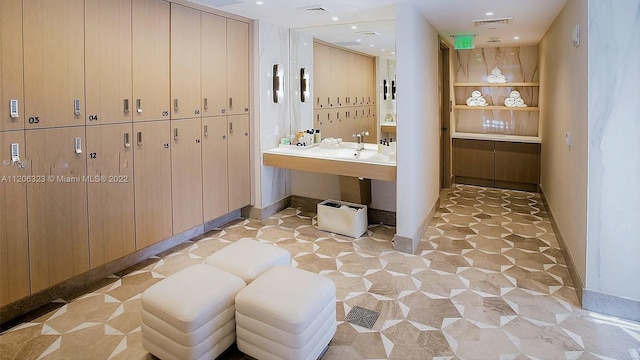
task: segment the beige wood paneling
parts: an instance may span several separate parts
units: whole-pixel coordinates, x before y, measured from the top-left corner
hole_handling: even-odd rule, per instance
[[[202,78],[201,82],[202,94],[202,117],[208,116],[225,115],[227,110],[228,99],[227,94],[227,60],[226,49],[227,45],[226,22],[226,18],[206,13],[202,13]]]
[[[540,144],[516,143],[495,141],[495,177],[497,181],[538,184],[540,176]]]
[[[201,116],[201,32],[201,12],[190,8],[172,3],[171,10],[171,119],[181,119]]]
[[[351,106],[355,106],[362,105],[362,100],[364,95],[363,86],[363,79],[362,81],[363,73],[363,63],[364,59],[361,55],[353,53],[349,53],[348,58],[348,93],[349,99]]]
[[[249,115],[228,116],[228,165],[229,187],[229,210],[232,211],[250,205],[251,199],[250,157],[250,136]]]
[[[337,107],[348,106],[346,99],[348,95],[348,78],[347,74],[348,70],[348,53],[340,49],[331,47],[330,50],[330,65],[331,77],[330,86],[331,107]]]
[[[229,212],[229,192],[227,138],[227,116],[217,116],[215,117],[206,117],[202,118],[202,158],[203,204],[204,222],[210,221]]]
[[[233,115],[249,113],[249,26],[247,23],[231,19],[227,19],[227,76],[228,114]]]
[[[495,178],[494,167],[494,141],[486,141],[459,139],[454,139],[453,162],[454,176],[484,179],[489,179],[493,180]]]
[[[177,234],[203,223],[202,174],[201,117],[171,121],[172,137],[171,161],[172,179],[171,183],[172,191],[173,232]]]
[[[330,107],[331,86],[331,47],[318,43],[314,43],[313,54],[313,67],[314,67],[312,83],[314,88],[314,95],[315,99],[314,104],[314,108],[318,109],[322,109]]]
[[[22,4],[21,0],[4,0],[0,2],[0,123],[0,131],[9,130],[24,129],[24,96],[23,77],[22,8]],[[9,108],[10,100],[18,100],[18,117],[14,118],[11,117]]]

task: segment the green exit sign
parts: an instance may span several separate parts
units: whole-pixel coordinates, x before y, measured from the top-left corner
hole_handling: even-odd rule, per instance
[[[458,50],[469,49],[473,49],[475,48],[474,43],[473,41],[475,36],[473,35],[454,35],[454,49]]]

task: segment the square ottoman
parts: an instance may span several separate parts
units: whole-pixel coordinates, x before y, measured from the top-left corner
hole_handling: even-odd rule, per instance
[[[263,274],[236,295],[236,332],[238,349],[244,353],[258,359],[317,359],[323,354],[336,331],[336,285],[329,279],[317,274],[300,269],[288,267],[274,267]]]
[[[264,272],[275,266],[291,266],[291,256],[288,251],[277,246],[260,242],[256,240],[248,239],[241,239],[223,248],[206,258],[205,264],[213,266],[236,275],[243,279],[248,285]]]
[[[142,344],[145,349],[160,359],[214,359],[235,342],[235,309],[234,300],[237,293],[247,285],[242,279],[225,271],[203,264],[197,264],[182,270],[153,285],[143,292],[141,297],[142,313]]]

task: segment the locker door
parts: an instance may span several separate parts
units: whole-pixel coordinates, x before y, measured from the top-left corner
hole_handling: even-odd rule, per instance
[[[325,129],[323,132],[323,137],[332,137],[337,138],[341,137],[340,128],[340,122],[341,118],[340,109],[326,109],[324,113],[325,121]],[[325,130],[328,134],[324,135]]]
[[[229,126],[228,131],[228,155],[229,189],[229,210],[234,211],[250,204],[251,200],[250,157],[250,142],[249,115],[240,115],[238,116],[229,116],[228,119]]]
[[[349,98],[351,106],[355,106],[359,105],[362,99],[362,95],[361,91],[362,87],[361,81],[362,63],[362,58],[360,55],[353,53],[348,53],[348,88]]]
[[[131,29],[131,0],[90,0],[85,3],[85,62],[86,84],[86,110],[85,119],[87,125],[128,122],[132,121],[132,76]]]
[[[378,143],[377,138],[378,125],[375,106],[366,106],[365,109],[365,117],[366,117],[363,131],[368,131],[370,135],[366,139],[366,143]]]
[[[202,142],[203,202],[204,222],[210,221],[228,213],[229,211],[229,194],[227,152],[227,116],[220,116],[216,117],[202,117],[203,133]]]
[[[138,121],[169,119],[170,101],[170,18],[169,3],[161,0],[135,0],[132,7],[133,47],[133,101],[130,105],[134,120]]]
[[[90,267],[94,268],[129,254],[135,250],[135,233],[134,214],[132,124],[116,124],[115,125],[93,126],[87,128],[88,208],[90,256]]]
[[[29,270],[27,224],[27,209],[26,186],[26,176],[31,175],[28,163],[25,168],[21,168],[12,161],[11,150],[11,144],[18,143],[20,160],[25,160],[24,155],[25,148],[24,131],[12,131],[10,132],[0,132],[0,306],[6,305],[14,301],[29,295]]]
[[[0,44],[0,131],[11,130],[24,129],[24,112],[23,79],[22,22],[22,7],[21,0],[2,0],[0,4]],[[18,112],[12,116],[10,109],[11,100],[17,100],[17,108]]]
[[[331,71],[331,47],[318,43],[314,43],[313,48],[313,62],[314,72],[313,70],[314,77],[312,81],[314,88],[313,92],[315,97],[314,108],[326,108],[330,107],[331,100],[330,100],[332,84],[331,83],[332,76]]]
[[[84,125],[85,102],[84,97],[84,0],[32,0],[23,2],[23,24],[28,24],[23,27],[24,49],[24,80],[26,129],[76,125]]]
[[[227,68],[226,43],[227,39],[226,30],[226,18],[206,13],[202,13],[202,78],[201,82],[202,94],[202,116],[208,116],[225,115],[227,110]]]
[[[193,118],[175,121],[171,121],[172,135],[171,165],[172,177],[173,231],[177,234],[203,223],[202,163],[201,128],[201,118]]]
[[[231,19],[227,19],[227,73],[228,103],[228,114],[244,114],[249,112],[249,24]]]
[[[348,81],[347,77],[348,63],[348,52],[336,48],[330,47],[331,80],[332,78],[330,95],[332,107],[338,107],[347,106],[346,98],[348,93]]]
[[[88,228],[87,213],[87,188],[83,178],[86,174],[85,128],[83,126],[26,131],[26,156],[32,161],[32,175],[47,177],[46,183],[31,183],[27,185],[30,269],[31,279],[31,293],[37,292],[89,270]],[[80,149],[81,153],[76,152],[76,144],[79,140]]]
[[[363,65],[362,74],[363,87],[364,105],[375,105],[375,71],[374,60],[373,58],[362,56]]]
[[[172,223],[171,182],[171,167],[170,136],[171,132],[170,121],[162,121],[134,123],[133,127],[134,169],[136,250],[147,247],[172,236],[173,232]]]
[[[171,94],[172,104],[171,119],[191,118],[195,116],[200,117],[201,87],[201,12],[196,10],[172,3],[171,8]]]

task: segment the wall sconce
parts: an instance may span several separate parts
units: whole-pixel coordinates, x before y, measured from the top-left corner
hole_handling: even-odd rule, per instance
[[[385,78],[383,81],[383,99],[387,101],[389,89],[388,82]]]
[[[391,90],[392,100],[395,100],[396,98],[396,81],[394,80],[392,80]]]
[[[278,63],[273,66],[273,103],[279,103],[283,100],[284,92],[284,78],[283,71]]]
[[[301,68],[300,71],[300,82],[301,100],[302,102],[306,102],[309,97],[309,76],[306,70],[306,68]]]

